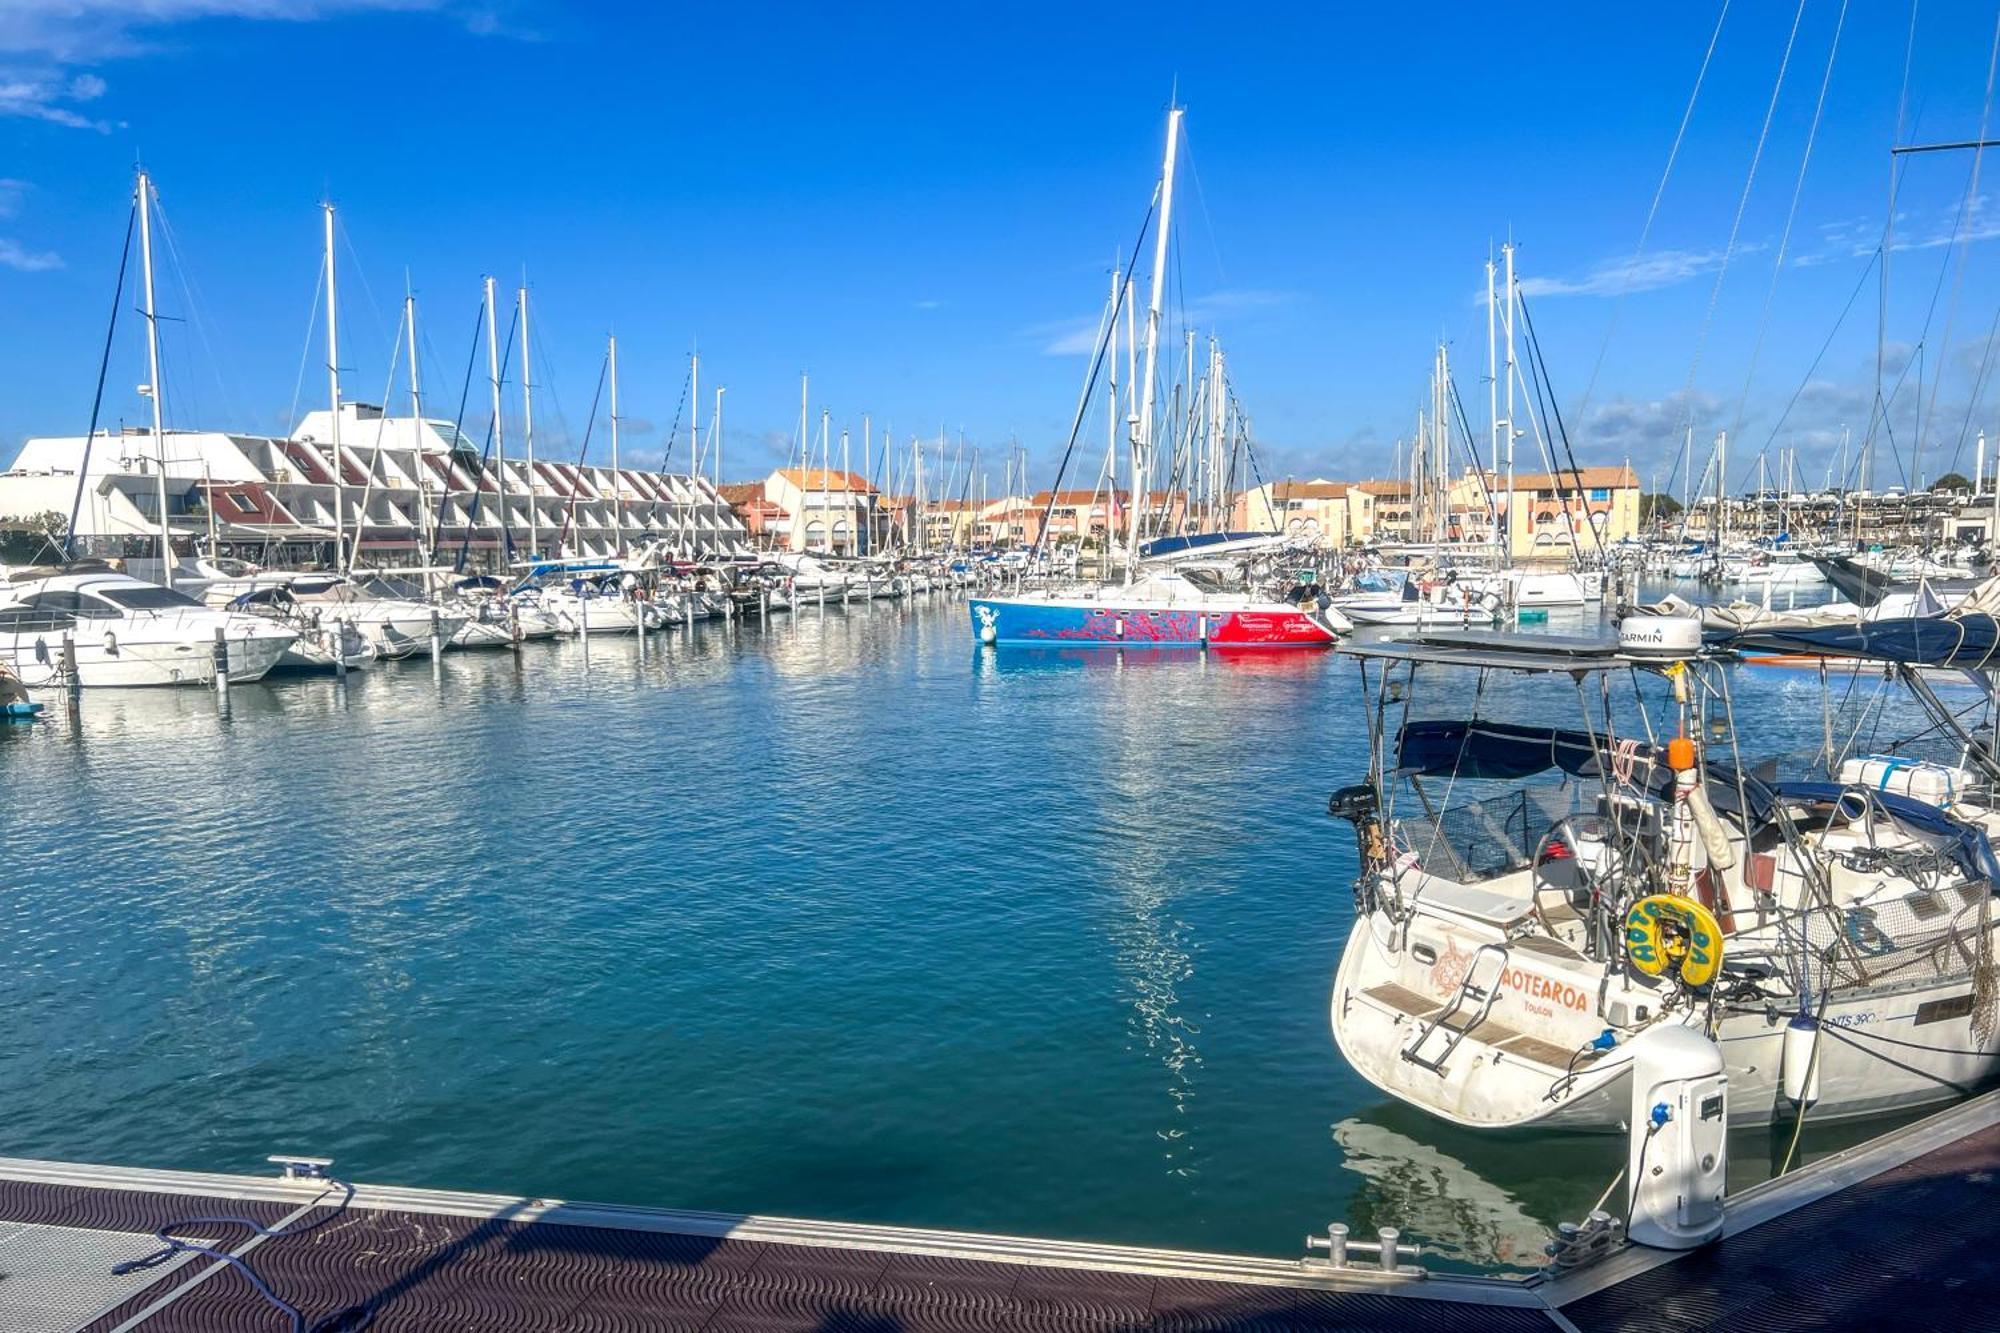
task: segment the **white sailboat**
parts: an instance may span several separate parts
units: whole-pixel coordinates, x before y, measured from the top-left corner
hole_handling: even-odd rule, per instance
[[[2000,1071],[2000,975],[1994,971],[1996,864],[1989,838],[2000,826],[1989,792],[2000,762],[1971,742],[1960,766],[1853,755],[1828,783],[1761,780],[1731,756],[1702,753],[1692,703],[1708,689],[1695,623],[1626,621],[1628,645],[1665,638],[1686,648],[1656,656],[1550,637],[1451,637],[1351,649],[1396,674],[1398,709],[1412,708],[1391,735],[1377,712],[1378,763],[1369,783],[1337,792],[1329,809],[1355,824],[1361,856],[1356,919],[1334,979],[1330,1021],[1341,1053],[1376,1088],[1458,1125],[1489,1130],[1537,1125],[1611,1132],[1627,1114],[1631,1039],[1656,1025],[1691,1025],[1717,1040],[1728,1067],[1732,1124],[1790,1119],[1809,1103],[1816,1121],[1876,1114],[1954,1096]],[[1607,672],[1666,683],[1666,723],[1585,730],[1416,711],[1436,670],[1457,677],[1519,671],[1573,681],[1589,702]],[[1961,624],[1932,635],[1947,666],[1968,632]],[[1975,632],[1988,655],[1999,631],[1987,616]]]

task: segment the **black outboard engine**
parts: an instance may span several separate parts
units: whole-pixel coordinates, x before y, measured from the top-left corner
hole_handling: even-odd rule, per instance
[[[1331,817],[1348,820],[1354,827],[1361,870],[1364,877],[1380,870],[1388,864],[1387,848],[1379,815],[1379,800],[1373,785],[1362,783],[1338,789],[1329,796],[1328,812]]]

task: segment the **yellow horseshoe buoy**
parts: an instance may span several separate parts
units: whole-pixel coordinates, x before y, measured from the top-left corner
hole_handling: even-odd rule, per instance
[[[1637,901],[1624,918],[1627,954],[1633,966],[1645,974],[1658,976],[1672,968],[1690,986],[1708,985],[1719,972],[1723,957],[1723,933],[1714,915],[1697,901],[1670,894],[1655,894]]]

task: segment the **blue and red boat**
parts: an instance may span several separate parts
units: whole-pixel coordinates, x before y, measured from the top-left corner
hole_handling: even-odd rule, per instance
[[[1300,588],[1290,600],[1270,599],[1254,593],[1208,589],[1176,574],[1152,574],[1131,586],[1093,585],[971,600],[970,609],[975,635],[982,644],[1021,646],[1317,648],[1330,647],[1353,626],[1316,588]]]

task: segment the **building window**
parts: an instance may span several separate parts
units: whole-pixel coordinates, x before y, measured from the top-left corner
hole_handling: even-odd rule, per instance
[[[1604,502],[1610,500],[1610,492],[1608,488],[1593,488],[1590,493],[1591,500],[1599,502]]]

